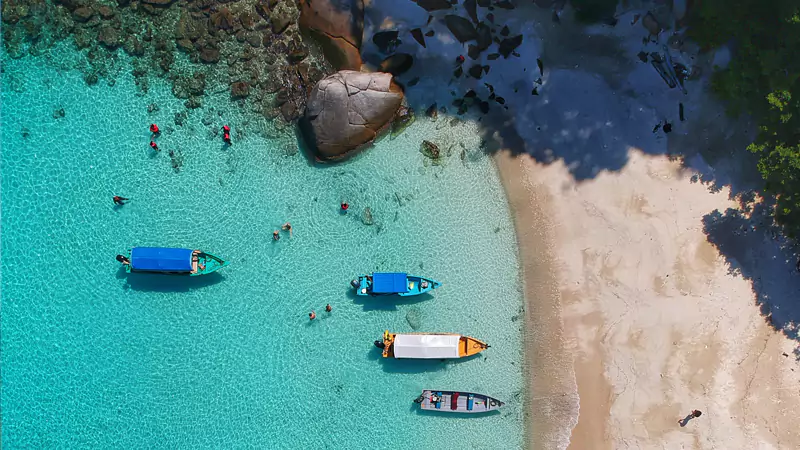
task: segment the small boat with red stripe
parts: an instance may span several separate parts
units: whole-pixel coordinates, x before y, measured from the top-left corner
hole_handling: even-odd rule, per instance
[[[467,392],[435,390],[424,390],[422,393],[414,402],[420,404],[421,410],[427,410],[458,413],[482,413],[496,410],[505,405],[505,403],[486,395]]]

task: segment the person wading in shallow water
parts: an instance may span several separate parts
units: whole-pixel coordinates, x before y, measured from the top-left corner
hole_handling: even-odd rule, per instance
[[[114,196],[113,199],[114,204],[117,205],[122,205],[126,204],[124,202],[129,200],[130,199],[119,196]]]
[[[153,141],[150,142],[150,147],[155,151],[157,152],[160,151],[160,150],[157,144]]]
[[[316,317],[316,313],[312,310],[309,314],[309,318],[310,320],[314,320]]]
[[[341,211],[343,212],[347,212],[349,208],[349,204],[346,202],[342,202],[341,205]]]
[[[327,304],[325,308],[326,312],[328,312],[328,313],[332,312],[332,308],[330,304]]]
[[[150,132],[154,135],[156,136],[160,135],[160,131],[159,127],[155,124],[151,124],[149,128]]]
[[[223,133],[223,138],[224,142],[228,145],[231,145],[230,128],[228,125],[224,125],[223,127],[224,135]]]

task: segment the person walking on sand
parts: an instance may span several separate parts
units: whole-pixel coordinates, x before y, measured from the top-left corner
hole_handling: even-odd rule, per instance
[[[282,230],[287,231],[290,233],[290,239],[292,236],[292,227],[290,223],[288,222],[286,222],[286,223],[282,225]]]
[[[327,304],[325,308],[326,312],[328,312],[328,313],[332,312],[332,308],[330,304]]]
[[[703,413],[699,410],[692,410],[691,413],[681,420],[678,421],[681,427],[685,427],[688,423],[688,422],[694,418],[699,418],[702,414]]]
[[[117,205],[122,205],[126,204],[124,202],[129,200],[130,199],[119,196],[114,196],[113,199],[114,204]]]
[[[312,310],[309,314],[309,316],[310,320],[314,320],[316,317],[316,313]]]

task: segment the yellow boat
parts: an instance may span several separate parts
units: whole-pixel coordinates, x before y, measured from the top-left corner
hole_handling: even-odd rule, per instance
[[[441,359],[450,358],[454,359],[468,357],[475,355],[490,347],[487,343],[471,337],[450,333],[410,333],[406,334],[391,333],[386,329],[382,340],[374,341],[375,345],[383,350],[383,357],[426,359]]]

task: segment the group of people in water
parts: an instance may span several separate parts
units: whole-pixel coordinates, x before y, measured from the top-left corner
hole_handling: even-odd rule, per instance
[[[149,128],[151,134],[150,146],[154,151],[159,152],[160,150],[155,140],[161,133],[160,129],[157,124],[151,124]],[[223,131],[223,140],[225,144],[229,146],[232,145],[230,132],[231,128],[227,125],[223,125],[222,129]]]
[[[161,131],[157,124],[151,124],[149,128],[151,135],[150,147],[157,152],[161,151],[154,139],[160,136]],[[227,145],[231,145],[231,138],[230,134],[231,128],[227,125],[223,125],[223,140]],[[113,199],[114,204],[120,206],[124,205],[131,199],[115,195]],[[130,265],[130,259],[122,255],[117,255],[116,260],[124,265]],[[292,226],[288,221],[280,227],[282,231],[287,231],[292,238]],[[344,215],[349,209],[349,202],[343,201],[340,205],[340,210]],[[273,241],[280,241],[280,232],[276,229],[273,233]],[[310,321],[316,319],[316,313],[312,310],[309,314]],[[329,313],[333,311],[330,304],[326,304],[325,311]]]
[[[310,321],[311,320],[315,320],[317,316],[314,310],[312,310],[309,314]],[[331,313],[332,312],[332,308],[330,304],[326,304],[325,310],[327,313]]]
[[[151,139],[149,144],[152,149],[157,152],[161,151],[155,139],[159,137],[161,133],[159,126],[154,123],[149,125],[149,130],[151,134]],[[227,125],[223,125],[223,140],[226,145],[232,145],[230,133],[232,129]],[[115,195],[113,198],[114,204],[121,206],[130,199]],[[291,226],[287,229],[291,232]],[[290,224],[287,223],[285,226]]]

